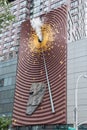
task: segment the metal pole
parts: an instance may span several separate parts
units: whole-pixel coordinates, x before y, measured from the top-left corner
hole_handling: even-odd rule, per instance
[[[82,75],[79,75],[76,83],[75,92],[75,110],[74,108],[75,116],[75,126],[76,130],[78,130],[78,84],[81,77],[87,78],[87,75],[80,74]]]
[[[48,76],[48,71],[47,70],[46,63],[44,55],[44,52],[42,51],[44,61],[44,65],[46,74],[46,76],[48,87],[50,98],[51,105],[52,111],[53,114],[55,112],[53,102],[52,97],[50,84]]]
[[[78,85],[79,79],[83,76],[81,75],[80,75],[77,80],[75,90],[75,126],[76,130],[78,130],[78,104],[77,106],[78,102],[78,98],[77,100],[78,96],[77,98],[78,90]]]

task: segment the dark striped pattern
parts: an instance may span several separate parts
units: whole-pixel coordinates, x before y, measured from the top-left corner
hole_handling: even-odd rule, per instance
[[[45,19],[45,23],[47,23],[51,25],[53,30],[55,33],[55,40],[53,44],[50,49],[44,54],[45,56],[49,79],[51,88],[53,101],[55,110],[55,113],[52,113],[49,95],[48,88],[46,88],[45,96],[44,97],[42,102],[35,112],[30,116],[26,115],[26,111],[27,103],[29,96],[29,89],[31,84],[35,82],[43,82],[47,84],[46,76],[45,74],[44,63],[42,54],[35,54],[31,52],[28,46],[30,29],[31,27],[29,21],[27,21],[22,24],[21,37],[19,53],[17,76],[15,94],[14,104],[13,115],[13,126],[35,125],[38,124],[51,124],[66,123],[66,42],[67,36],[66,38],[67,26],[67,8],[68,7],[64,6],[60,8],[59,8],[44,15],[43,16]]]

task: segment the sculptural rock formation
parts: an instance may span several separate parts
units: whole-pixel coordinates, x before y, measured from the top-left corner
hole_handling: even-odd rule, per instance
[[[31,115],[42,101],[43,98],[45,93],[46,85],[44,83],[40,82],[41,83],[32,83],[31,88],[30,86],[29,96],[29,100],[28,100],[26,113],[30,115]]]

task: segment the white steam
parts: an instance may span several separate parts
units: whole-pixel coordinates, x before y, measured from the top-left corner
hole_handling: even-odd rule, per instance
[[[37,18],[33,18],[31,21],[31,25],[34,30],[35,30],[38,37],[41,42],[43,38],[42,39],[42,35],[41,28],[43,24],[40,18],[39,17]]]

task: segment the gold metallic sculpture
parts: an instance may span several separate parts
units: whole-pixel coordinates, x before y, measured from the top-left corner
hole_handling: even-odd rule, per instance
[[[29,47],[31,51],[31,52],[35,52],[38,53],[39,51],[39,53],[43,51],[41,50],[45,51],[49,50],[51,47],[53,43],[54,39],[54,33],[51,26],[48,24],[43,24],[43,26],[41,28],[42,35],[43,37],[42,41],[39,41],[39,39],[36,33],[32,28],[31,30],[31,34],[29,40]]]

